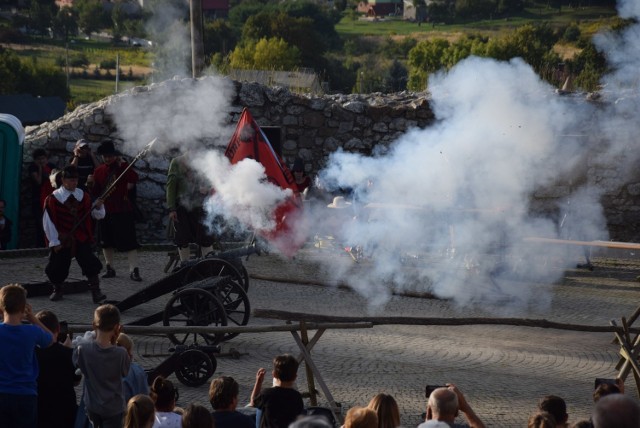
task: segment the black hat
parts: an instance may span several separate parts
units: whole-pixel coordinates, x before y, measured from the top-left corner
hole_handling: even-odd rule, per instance
[[[106,140],[108,141],[105,141],[98,147],[97,152],[100,155],[114,155],[118,156],[122,154],[115,148],[114,143],[110,140]]]
[[[65,179],[72,178],[78,178],[78,172],[77,167],[72,165],[68,165],[60,172],[61,176],[61,178],[67,178]]]
[[[299,157],[295,158],[295,159],[291,169],[292,172],[304,172],[304,162],[302,158]]]

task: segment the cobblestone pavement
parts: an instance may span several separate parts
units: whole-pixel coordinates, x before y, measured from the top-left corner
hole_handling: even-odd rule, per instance
[[[311,352],[335,400],[342,404],[343,411],[355,405],[366,405],[369,399],[379,392],[391,393],[400,404],[403,427],[417,426],[425,406],[424,384],[456,383],[489,427],[523,427],[542,395],[555,394],[566,398],[571,422],[588,417],[592,408],[591,397],[594,377],[614,377],[618,354],[610,333],[591,333],[504,325],[418,326],[381,325],[370,329],[327,330]],[[393,296],[383,308],[371,308],[359,293],[339,287],[308,285],[326,279],[331,268],[323,268],[318,262],[335,256],[335,263],[344,263],[344,257],[310,248],[304,250],[293,260],[283,260],[274,255],[253,256],[243,261],[250,274],[264,278],[251,280],[249,295],[252,308],[351,316],[476,317],[504,316],[539,319],[576,324],[607,326],[610,320],[632,315],[638,304],[640,262],[628,254],[595,258],[595,271],[569,270],[556,285],[520,283],[534,294],[552,296],[541,305],[529,305],[505,311],[505,305],[458,307],[450,301],[411,297]],[[248,401],[257,368],[270,366],[272,357],[283,352],[300,353],[289,332],[243,334],[223,344],[223,353],[234,349],[240,357],[220,357],[215,375],[231,375],[240,383],[241,402]],[[166,251],[140,252],[143,283],[129,281],[124,255],[116,259],[117,278],[102,281],[102,287],[109,299],[119,300],[164,276],[163,269],[168,259]],[[30,298],[35,310],[51,309],[69,323],[90,324],[94,307],[88,293],[67,295],[62,302],[51,303],[46,297]],[[0,258],[0,283],[43,281],[46,259],[43,255],[15,258]],[[135,336],[136,359],[145,368],[154,367],[169,355],[170,342],[164,337]],[[162,310],[169,297],[164,296],[122,313],[125,322]],[[208,403],[207,385],[193,388],[180,384],[180,406],[193,402]],[[284,321],[251,318],[249,325],[275,325]],[[305,372],[301,367],[298,381],[299,389],[307,390]],[[78,267],[74,263],[70,279],[81,279]],[[627,384],[629,394],[638,394],[630,376]],[[288,279],[287,282],[264,279]]]

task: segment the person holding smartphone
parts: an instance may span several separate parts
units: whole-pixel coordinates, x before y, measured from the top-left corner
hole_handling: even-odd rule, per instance
[[[445,386],[434,389],[431,393],[428,399],[426,417],[426,421],[418,426],[418,428],[427,428],[440,426],[443,421],[453,428],[485,428],[485,425],[473,410],[460,390],[453,384],[449,383]],[[461,411],[468,423],[464,424],[456,423],[456,418]]]

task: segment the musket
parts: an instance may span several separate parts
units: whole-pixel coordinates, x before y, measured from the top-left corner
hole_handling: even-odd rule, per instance
[[[131,161],[124,170],[103,192],[98,199],[101,199],[104,203],[104,200],[108,197],[115,187],[116,185],[133,166],[136,162],[147,154],[153,145],[157,140],[157,138],[155,138],[145,146]],[[71,229],[68,234],[71,238],[75,232],[80,225],[84,222],[86,218],[91,212],[95,207],[95,201],[90,210],[84,213],[76,222]]]

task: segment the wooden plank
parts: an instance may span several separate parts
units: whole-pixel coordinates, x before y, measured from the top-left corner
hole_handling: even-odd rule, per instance
[[[368,322],[374,325],[447,325],[451,326],[474,325],[507,325],[554,329],[576,331],[609,333],[618,331],[614,326],[600,326],[562,323],[550,321],[543,319],[505,318],[487,318],[483,317],[469,318],[414,317],[379,317],[361,316],[357,317],[325,315],[262,309],[253,309],[252,316],[260,318],[267,318],[294,321],[319,322]],[[630,328],[629,332],[640,333],[640,328]]]
[[[140,326],[124,325],[123,330],[128,334],[149,335],[181,333],[199,333],[208,334],[231,333],[242,333],[287,332],[300,330],[300,325],[285,325],[279,324],[277,325],[247,326],[224,326],[220,327],[198,326]],[[323,323],[307,322],[305,327],[309,330],[340,329],[365,328],[372,328],[374,324],[365,322],[347,323]],[[69,331],[75,333],[89,331],[93,331],[93,326],[86,324],[70,324],[68,326]]]
[[[590,241],[572,240],[538,237],[526,237],[522,240],[526,242],[540,243],[562,245],[569,245],[593,247],[600,247],[618,249],[631,249],[640,250],[640,243],[631,243],[616,241],[608,241],[596,240]]]

